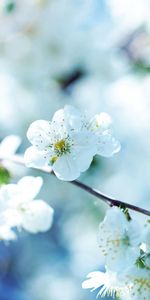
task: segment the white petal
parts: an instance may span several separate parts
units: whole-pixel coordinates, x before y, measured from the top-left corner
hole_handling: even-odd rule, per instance
[[[122,212],[120,208],[116,207],[112,207],[108,209],[106,215],[104,219],[104,223],[105,221],[107,225],[108,223],[112,229],[112,230],[118,227],[117,224],[119,224],[119,231],[123,232],[127,225],[129,224],[126,218],[124,213]]]
[[[0,192],[0,206],[1,212],[9,207],[13,205],[13,203],[18,196],[19,198],[19,192],[18,188],[16,184],[7,184],[9,185],[5,185],[1,187]]]
[[[95,155],[97,146],[96,144],[97,140],[97,137],[93,133],[86,130],[82,131],[78,132],[80,133],[72,133],[71,138],[72,138],[74,142],[73,149],[79,153],[82,151],[83,153],[88,152],[90,154]]]
[[[110,128],[112,121],[110,116],[106,113],[102,112],[102,113],[95,115],[91,120],[89,124],[90,131],[91,130],[96,131],[100,131],[98,132],[101,133]]]
[[[93,157],[96,153],[96,138],[94,134],[90,132],[86,131],[84,131],[79,133],[75,133],[72,135],[73,141],[74,139],[74,144],[72,148],[72,155],[76,161],[77,164],[80,171],[82,172],[86,171],[89,167],[93,159]]]
[[[56,124],[56,125],[60,123],[60,124],[64,124],[64,109],[61,109],[57,110],[54,114],[54,115],[52,119],[52,123]]]
[[[2,158],[14,154],[18,148],[21,143],[21,138],[19,136],[13,135],[9,135],[11,136],[8,136],[4,139],[3,140],[0,145],[0,157]]]
[[[78,164],[73,160],[72,156],[68,154],[61,157],[54,163],[53,167],[52,167],[54,172],[59,179],[67,181],[72,181],[79,177],[80,176],[80,172],[78,168]]]
[[[65,106],[65,108],[60,110],[56,111],[53,117],[52,122],[57,128],[61,129],[62,126],[64,131],[66,129],[67,131],[74,130],[81,130],[83,123],[83,118],[81,114],[77,109],[72,106]]]
[[[101,272],[95,271],[97,272],[92,272],[87,275],[87,278],[90,278],[86,280],[82,283],[82,288],[87,289],[89,288],[96,289],[101,286],[105,284],[106,276],[106,274]]]
[[[74,129],[76,131],[81,130],[83,125],[83,115],[81,115],[80,111],[72,106],[66,105],[64,108],[64,112],[66,123],[67,129],[70,130]]]
[[[22,222],[22,216],[19,210],[14,206],[14,207],[13,209],[13,205],[12,208],[10,208],[3,214],[5,222],[5,224],[6,224],[11,227],[21,226]]]
[[[37,147],[39,148],[37,149],[43,150],[48,146],[50,145],[50,132],[51,128],[49,122],[44,120],[38,120],[34,122],[29,126],[29,128],[27,132],[27,137],[32,144]]]
[[[43,182],[43,181],[42,177],[41,177],[26,176],[21,179],[20,179],[18,183],[18,187],[20,191],[20,193],[23,197],[24,198],[31,199],[31,200],[35,198],[35,197],[39,192],[42,186]]]
[[[33,146],[30,147],[25,151],[24,158],[25,163],[27,167],[41,168],[47,166],[51,156],[47,151],[47,153],[43,151],[38,151],[38,149]]]
[[[1,228],[0,226],[0,240],[6,240],[4,241],[15,240],[17,238],[16,234],[12,231],[10,227],[6,226],[2,226]]]
[[[98,154],[105,157],[110,157],[114,154],[118,152],[119,152],[121,147],[119,142],[113,137],[109,131],[105,131],[102,135],[98,136],[97,137],[97,154]]]
[[[140,223],[136,220],[131,220],[128,224],[128,232],[127,232],[130,237],[132,247],[133,246],[138,246],[141,242],[142,232],[143,234],[142,229],[143,229]]]
[[[80,171],[80,172],[84,172],[89,168],[91,164],[93,159],[93,155],[89,155],[91,154],[81,152],[78,157],[77,160],[78,167]]]
[[[23,215],[22,227],[26,230],[32,233],[43,232],[49,230],[50,226],[51,227],[53,219],[53,209],[48,204],[41,200],[36,200],[34,201],[29,203]]]

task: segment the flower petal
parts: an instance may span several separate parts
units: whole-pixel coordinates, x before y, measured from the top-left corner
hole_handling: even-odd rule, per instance
[[[72,181],[79,177],[80,175],[80,170],[78,169],[78,165],[71,155],[68,154],[61,157],[54,163],[53,167],[52,167],[54,172],[59,179],[67,181]]]
[[[23,197],[31,200],[35,198],[35,197],[39,192],[43,184],[43,180],[42,177],[24,176],[26,177],[21,178],[18,183],[18,187],[20,191],[20,195],[24,196]]]
[[[64,112],[66,123],[67,129],[70,130],[74,129],[75,131],[79,131],[84,127],[85,121],[84,117],[80,112],[79,110],[72,106],[68,105],[67,104],[64,108]]]
[[[102,112],[102,113],[95,115],[90,121],[89,126],[90,130],[94,131],[98,131],[100,133],[104,132],[104,131],[109,129],[112,122],[111,117],[106,113]]]
[[[97,138],[97,154],[98,154],[105,157],[110,157],[114,154],[118,152],[119,152],[121,147],[119,142],[113,137],[110,131],[105,131],[102,135],[98,135]]]
[[[16,184],[6,184],[8,185],[3,185],[0,190],[0,206],[1,212],[6,210],[8,207],[12,206],[16,199],[17,198],[18,198],[20,194],[19,195],[19,191],[18,188]]]
[[[17,239],[17,237],[15,233],[15,232],[12,231],[10,227],[6,226],[1,226],[0,229],[0,240],[3,240],[8,241]]]
[[[14,154],[20,145],[21,143],[21,138],[18,136],[14,135],[10,135],[3,139],[3,140],[0,145],[0,156],[1,158],[5,158],[6,156]]]
[[[23,214],[22,219],[22,227],[26,230],[32,233],[42,232],[47,231],[51,227],[53,219],[53,209],[46,203],[42,200],[37,200],[29,203],[28,204]]]
[[[64,131],[65,129],[68,131],[72,130],[75,131],[81,130],[81,129],[83,125],[83,117],[78,109],[77,109],[72,106],[67,105],[63,108],[65,109],[61,109],[55,112],[54,117],[53,115],[52,123],[55,124],[56,127],[60,129],[63,128]]]
[[[71,136],[74,142],[72,150],[75,156],[77,154],[79,157],[80,153],[89,153],[87,154],[94,156],[96,154],[97,148],[97,144],[96,146],[97,140],[95,134],[86,130],[85,130],[78,133],[72,133],[72,135]]]
[[[48,146],[49,146],[51,142],[50,139],[50,135],[51,127],[49,122],[44,120],[38,120],[34,122],[29,126],[29,128],[27,132],[27,137],[29,141],[30,141],[32,145],[36,146],[39,150],[43,150]]]
[[[90,278],[86,280],[82,283],[82,288],[87,289],[89,288],[96,289],[101,286],[105,284],[106,276],[106,274],[102,272],[96,271],[97,272],[92,272],[87,275],[87,278]]]
[[[44,167],[48,165],[51,155],[47,152],[47,153],[43,151],[39,151],[33,146],[30,147],[25,151],[24,158],[25,163],[27,167],[31,167],[38,168]]]

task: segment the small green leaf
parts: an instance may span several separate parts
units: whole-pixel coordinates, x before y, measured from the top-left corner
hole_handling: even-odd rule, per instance
[[[11,175],[9,171],[1,165],[0,166],[0,185],[4,184],[8,184],[11,178]]]

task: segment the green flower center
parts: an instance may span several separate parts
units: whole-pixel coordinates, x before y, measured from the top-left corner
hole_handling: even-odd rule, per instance
[[[67,140],[63,139],[62,139],[58,141],[54,144],[54,150],[56,154],[56,156],[62,156],[64,154],[70,153],[70,144]]]
[[[62,139],[58,141],[53,145],[54,151],[54,156],[51,158],[50,163],[52,165],[56,162],[58,158],[65,154],[70,153],[71,147],[71,143],[67,140],[69,139],[65,140],[67,139]]]

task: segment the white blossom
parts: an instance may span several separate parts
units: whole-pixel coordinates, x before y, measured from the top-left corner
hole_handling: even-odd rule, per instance
[[[55,113],[53,117],[52,122],[41,120],[33,122],[28,129],[27,136],[32,145],[34,145],[28,148],[25,154],[25,161],[27,166],[42,167],[46,165],[52,165],[52,168],[58,178],[64,180],[73,180],[80,176],[80,173],[85,171],[90,166],[93,156],[96,152],[95,142],[95,138],[94,134],[87,129],[85,118],[82,116],[78,110],[70,106],[65,106],[65,108],[59,110]]]
[[[149,220],[144,227],[139,225],[138,221],[133,220],[129,215],[127,210],[121,211],[121,208],[113,207],[108,210],[104,220],[100,223],[99,230],[99,246],[101,253],[105,258],[105,264],[106,272],[92,272],[87,275],[87,280],[83,282],[82,287],[85,288],[92,288],[92,291],[98,288],[101,288],[97,295],[102,297],[109,296],[116,297],[122,300],[128,299],[129,300],[146,300],[150,299],[150,256],[148,244],[149,244]]]
[[[32,233],[42,232],[46,231],[51,227],[53,219],[53,209],[46,203],[42,200],[33,200],[38,193],[42,185],[43,181],[41,177],[37,177],[35,178],[31,176],[26,176],[21,179],[17,184],[13,184],[3,185],[0,189],[0,215],[1,219],[0,230],[0,237],[6,239],[11,239],[15,238],[15,234],[13,233],[12,228],[16,227],[21,229],[22,228]]]
[[[95,154],[99,154],[105,156],[111,156],[120,149],[120,145],[112,136],[110,129],[107,129],[109,121],[109,117],[103,114],[98,117],[96,116],[89,122],[78,110],[71,106],[65,106],[65,108],[56,111],[51,122],[40,120],[33,122],[30,126],[27,132],[27,136],[32,145],[32,146],[25,151],[25,162],[28,167],[43,167],[49,165],[51,165],[54,172],[59,179],[71,181],[80,176],[80,173],[86,171],[89,167]]]
[[[141,234],[142,232],[141,227],[137,221],[133,220],[127,221],[126,217],[122,211],[118,207],[114,207],[108,210],[103,222],[100,223],[99,228],[99,247],[101,254],[105,257],[107,266],[112,270],[118,271],[122,269],[126,266],[132,265],[135,263],[140,251],[139,246],[141,242]]]

